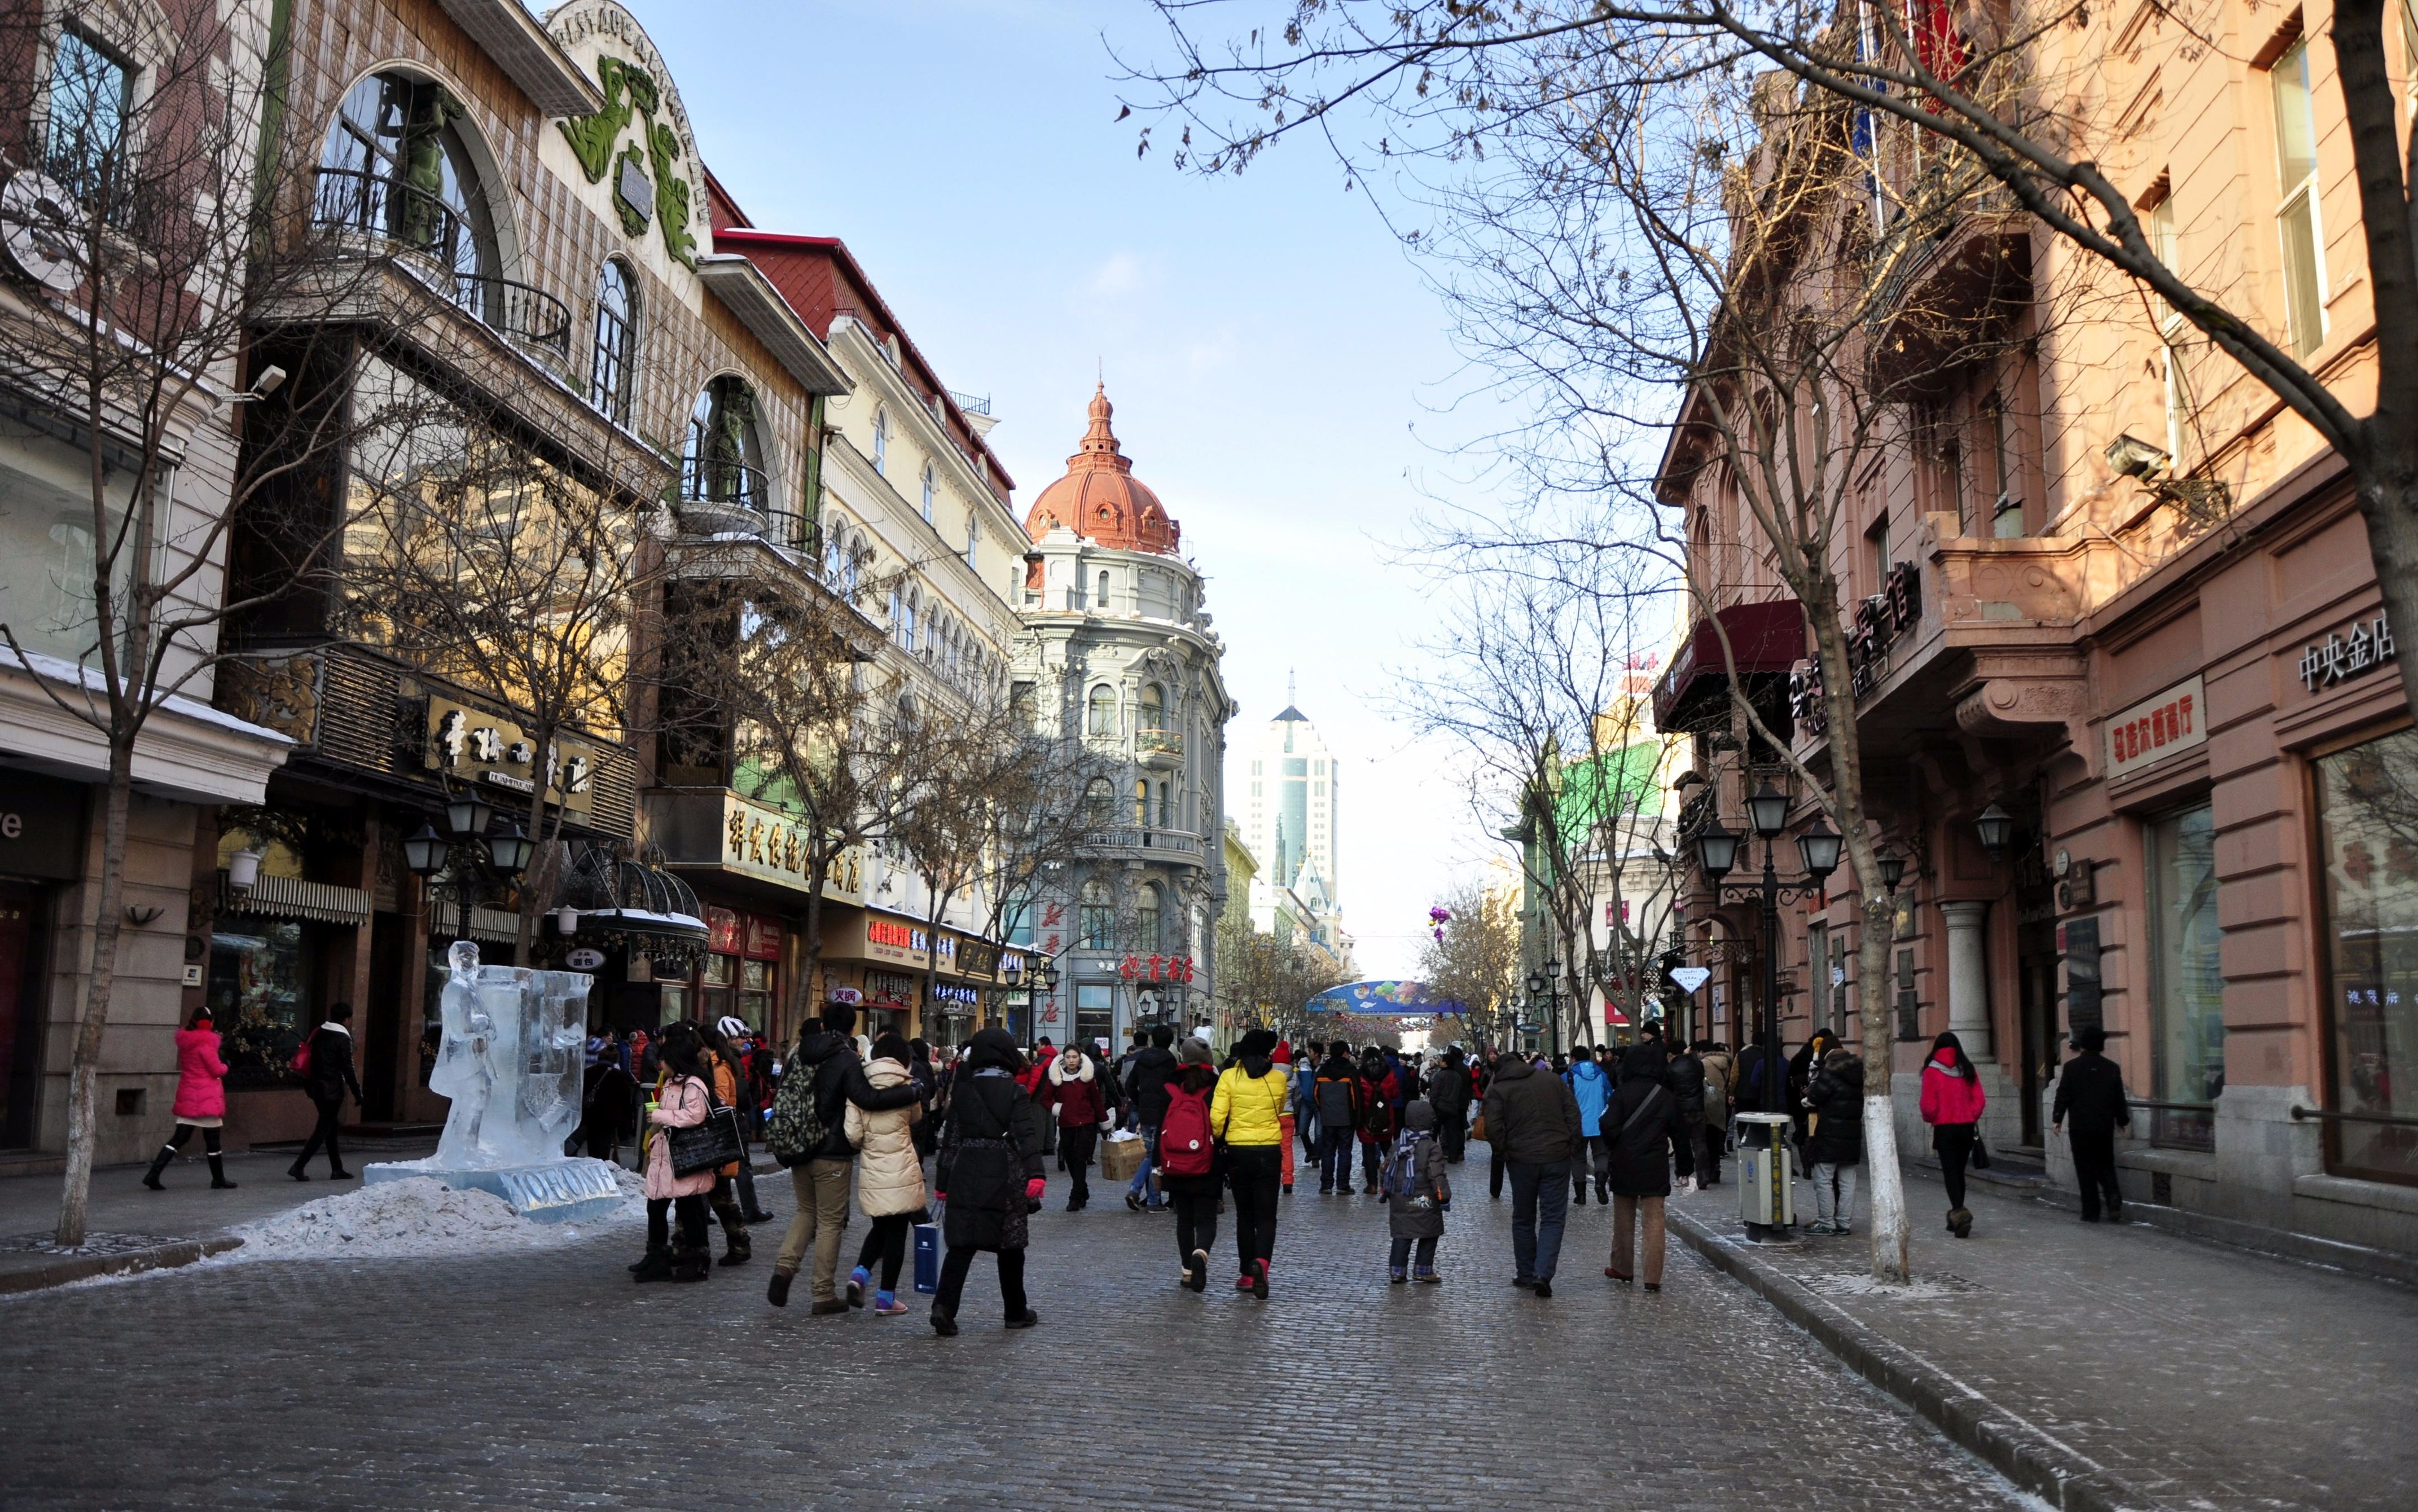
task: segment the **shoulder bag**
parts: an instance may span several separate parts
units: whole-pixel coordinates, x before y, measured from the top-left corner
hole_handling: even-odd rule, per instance
[[[707,1118],[698,1124],[682,1127],[668,1127],[664,1131],[670,1166],[675,1178],[691,1177],[742,1159],[743,1150],[733,1110],[720,1107],[710,1087],[702,1088],[710,1107]]]

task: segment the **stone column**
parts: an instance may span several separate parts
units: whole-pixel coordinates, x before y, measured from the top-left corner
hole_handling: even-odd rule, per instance
[[[1982,901],[1942,902],[1939,907],[1946,924],[1947,946],[1949,1029],[1957,1035],[1967,1055],[1977,1063],[1995,1061],[1982,926],[1989,905]]]

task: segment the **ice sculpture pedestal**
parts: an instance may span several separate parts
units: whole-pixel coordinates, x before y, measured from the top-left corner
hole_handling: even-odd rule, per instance
[[[452,1101],[436,1154],[418,1161],[372,1164],[362,1168],[366,1184],[427,1177],[452,1188],[487,1190],[533,1221],[555,1222],[590,1218],[609,1212],[623,1200],[614,1167],[604,1161],[562,1154],[565,1140],[580,1121],[589,974],[479,964],[476,945],[464,941],[452,945],[441,1003],[442,1039],[429,1088]]]

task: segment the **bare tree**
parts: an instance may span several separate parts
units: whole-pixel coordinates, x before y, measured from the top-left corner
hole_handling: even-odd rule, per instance
[[[1451,916],[1441,927],[1441,938],[1431,938],[1421,948],[1421,974],[1432,999],[1461,1003],[1470,1032],[1482,1043],[1506,1043],[1511,1024],[1510,997],[1520,968],[1520,932],[1516,906],[1508,895],[1473,884],[1455,889],[1443,905]]]
[[[1926,193],[1934,175],[1978,176],[2002,188],[2010,207],[2141,294],[2138,326],[2172,364],[2194,366],[2176,331],[2195,332],[2211,359],[2189,374],[2196,413],[2247,382],[2302,419],[2340,458],[2356,489],[2382,598],[2397,619],[2418,624],[2418,230],[2412,220],[2418,138],[2404,145],[2409,72],[2418,67],[2418,25],[2406,7],[2354,0],[2331,7],[2327,29],[2359,209],[2373,384],[2348,375],[2333,344],[2321,344],[2323,288],[2290,290],[2281,321],[2238,258],[2181,258],[2175,236],[2150,222],[2163,196],[2136,172],[2149,133],[2137,101],[2106,87],[2107,66],[2120,57],[2145,77],[2162,69],[2262,67],[2299,41],[2300,12],[2279,10],[2270,35],[2242,37],[2232,9],[2207,1],[2129,9],[2074,0],[1921,0],[1903,6],[1844,0],[1750,7],[1716,0],[1666,4],[1468,5],[1459,0],[1154,0],[1172,29],[1174,66],[1136,69],[1148,151],[1156,120],[1179,121],[1178,162],[1207,173],[1238,170],[1288,134],[1311,131],[1357,176],[1413,160],[1473,162],[1542,115],[1589,117],[1605,142],[1643,134],[1644,103],[1666,88],[1757,68],[1773,68],[1843,107],[1879,214]],[[2219,453],[2167,457],[2153,495],[2188,518],[2228,497]],[[1198,40],[1205,15],[1232,13],[1232,42],[1205,47]],[[1682,159],[1700,145],[1684,134],[1654,141],[1656,153]],[[2260,406],[2234,394],[2226,411],[2242,425],[2257,423]],[[1558,166],[1576,179],[1593,172],[1588,154],[1573,150]],[[2398,34],[2404,77],[2396,82],[2388,59],[2387,27]],[[2418,706],[2418,660],[2399,665],[2406,695]]]
[[[60,527],[80,559],[39,592],[12,593],[0,634],[9,658],[65,716],[91,730],[107,751],[92,929],[73,1046],[58,1244],[83,1244],[94,1149],[97,1072],[115,987],[134,761],[149,725],[175,699],[206,696],[222,656],[221,627],[262,606],[268,593],[228,590],[225,550],[233,519],[340,458],[355,418],[340,405],[257,404],[286,375],[253,354],[253,331],[271,321],[296,331],[282,360],[341,365],[350,340],[327,323],[384,270],[378,258],[338,259],[333,236],[289,208],[311,198],[311,145],[290,130],[262,7],[175,0],[166,5],[115,7],[87,21],[109,36],[69,28],[59,8],[20,5],[0,15],[0,127],[10,134],[0,165],[16,171],[5,217],[12,257],[28,280],[5,296],[10,378],[59,399],[85,466],[79,517]],[[306,561],[325,544],[325,529],[298,544]]]

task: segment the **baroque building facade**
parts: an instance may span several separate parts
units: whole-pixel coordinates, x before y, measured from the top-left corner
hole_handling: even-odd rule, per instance
[[[1012,939],[1061,971],[1056,990],[1036,992],[1018,1029],[1026,1041],[1105,1038],[1119,1046],[1132,1027],[1146,1022],[1204,1019],[1214,989],[1217,923],[1228,901],[1223,847],[1225,727],[1236,710],[1221,677],[1222,640],[1211,627],[1201,573],[1180,554],[1180,527],[1123,455],[1103,386],[1089,403],[1089,427],[1064,475],[1037,496],[1023,523],[1030,542],[1012,686],[1043,729],[1103,763],[1085,798],[1094,817],[1073,861],[1037,889]]]

